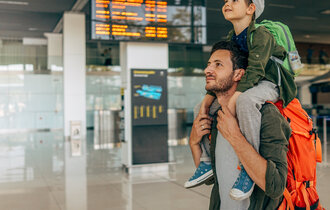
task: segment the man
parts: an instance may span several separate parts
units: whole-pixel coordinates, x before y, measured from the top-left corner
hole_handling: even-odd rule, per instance
[[[276,209],[279,205],[282,199],[282,195],[286,185],[287,169],[286,155],[288,142],[291,132],[289,125],[279,112],[275,106],[271,104],[267,104],[262,107],[260,111],[262,115],[260,134],[260,142],[259,155],[256,151],[247,141],[240,131],[237,120],[230,112],[227,106],[229,100],[236,90],[237,85],[244,74],[247,63],[247,58],[239,50],[235,43],[223,41],[214,45],[205,71],[206,79],[205,90],[214,92],[218,101],[222,108],[213,119],[206,115],[199,114],[194,121],[190,139],[190,144],[195,164],[198,167],[202,151],[199,143],[204,135],[211,134],[211,153],[212,167],[215,174],[209,209],[212,210],[224,209],[222,210],[243,209]],[[251,197],[241,201],[232,200],[229,196],[229,192],[239,173],[238,166],[239,161],[243,166],[256,185]]]

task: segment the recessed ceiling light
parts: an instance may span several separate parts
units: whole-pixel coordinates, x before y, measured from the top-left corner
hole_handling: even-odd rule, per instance
[[[328,9],[323,11],[322,10],[321,14],[330,15],[330,9]]]
[[[308,35],[304,35],[304,38],[308,38],[307,39],[311,38],[311,35],[307,34]]]
[[[305,20],[317,20],[319,19],[315,17],[301,16],[295,16],[296,19]]]
[[[290,5],[278,4],[269,4],[268,6],[277,7],[284,8],[293,9],[296,7],[294,5]]]
[[[0,1],[0,4],[4,4],[15,5],[24,5],[25,6],[29,5],[29,2],[15,1]]]
[[[27,29],[30,31],[37,31],[39,29],[37,28],[33,28],[31,27]]]

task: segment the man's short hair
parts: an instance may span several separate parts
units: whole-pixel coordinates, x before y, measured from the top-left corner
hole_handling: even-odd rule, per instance
[[[231,41],[222,41],[215,43],[212,48],[210,56],[211,55],[216,51],[219,50],[226,50],[230,51],[231,55],[231,59],[233,66],[233,70],[240,69],[245,69],[247,68],[248,60],[248,53],[246,53],[240,50],[238,45],[235,42]]]

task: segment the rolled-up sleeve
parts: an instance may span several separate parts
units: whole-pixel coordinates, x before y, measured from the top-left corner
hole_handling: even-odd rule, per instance
[[[287,166],[287,153],[288,149],[287,145],[291,134],[291,130],[289,124],[279,112],[275,106],[271,104],[267,104],[261,109],[262,117],[261,125],[260,148],[259,152],[267,161],[267,167],[265,180],[266,184],[265,195],[273,199],[280,197],[283,193],[286,186],[286,180],[288,171]]]

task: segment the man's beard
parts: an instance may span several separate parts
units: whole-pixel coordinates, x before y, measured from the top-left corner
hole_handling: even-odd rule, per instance
[[[215,84],[212,86],[208,87],[208,85],[206,85],[205,89],[214,93],[224,93],[226,92],[233,86],[234,82],[232,79],[234,74],[234,72],[232,72],[228,77],[220,80],[216,80],[216,84]]]

